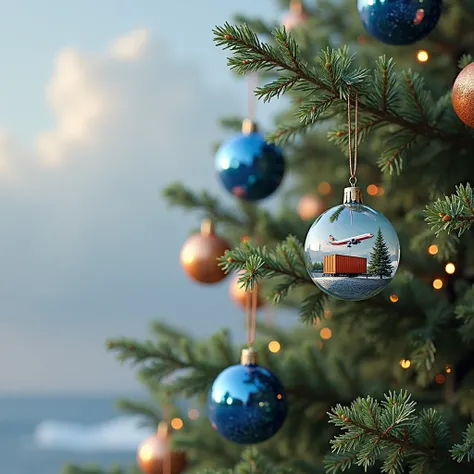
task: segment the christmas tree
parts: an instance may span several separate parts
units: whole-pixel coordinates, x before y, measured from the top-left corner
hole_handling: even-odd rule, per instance
[[[392,260],[388,246],[384,240],[381,228],[379,228],[372,252],[370,256],[370,259],[368,267],[368,274],[379,276],[382,280],[383,277],[389,277],[393,274]]]
[[[234,23],[215,27],[215,43],[229,52],[228,66],[239,74],[259,73],[261,84],[255,95],[264,102],[286,96],[292,100],[266,139],[283,147],[289,179],[274,195],[281,204],[280,211],[236,198],[233,206],[223,206],[221,198],[174,183],[163,192],[168,201],[212,219],[218,232],[232,245],[219,260],[225,272],[239,271],[243,288],[263,291],[268,303],[295,310],[299,317],[292,329],[260,324],[256,344],[261,364],[279,377],[289,398],[289,412],[283,428],[270,440],[249,449],[225,440],[211,427],[206,415],[206,396],[214,380],[226,367],[238,363],[241,346],[224,328],[203,342],[178,329],[154,322],[148,342],[122,338],[106,343],[121,361],[137,364],[139,376],[154,398],[149,404],[125,399],[118,404],[125,412],[139,414],[154,428],[163,418],[171,419],[173,450],[185,450],[189,460],[188,472],[229,473],[329,473],[346,472],[393,473],[472,473],[474,456],[473,392],[474,288],[474,237],[468,230],[474,220],[474,194],[469,182],[474,178],[474,132],[457,117],[468,123],[473,102],[464,96],[453,106],[451,100],[453,83],[460,71],[472,62],[474,1],[451,0],[436,26],[438,1],[417,9],[414,20],[389,31],[390,15],[385,14],[383,28],[366,24],[369,32],[391,44],[385,44],[370,36],[361,24],[372,19],[357,12],[353,1],[322,1],[306,3],[307,13],[290,30],[255,19],[238,17]],[[326,207],[340,206],[349,175],[348,152],[356,123],[361,156],[357,175],[366,203],[384,214],[397,231],[403,253],[400,268],[388,287],[372,298],[359,302],[332,299],[314,285],[307,271],[310,254],[302,245],[316,214],[297,212],[299,198],[309,195]],[[67,466],[65,474],[136,473],[137,467],[102,469]],[[245,117],[223,117],[223,126],[237,134]],[[416,43],[410,35],[418,24],[436,27]],[[382,234],[378,233],[375,254],[388,265]],[[358,120],[348,120],[348,104],[358,102]],[[469,91],[469,73],[462,91]],[[382,9],[384,1],[369,4]],[[400,2],[386,1],[387,9]],[[398,48],[405,38],[411,44]],[[287,0],[277,4],[287,10]]]

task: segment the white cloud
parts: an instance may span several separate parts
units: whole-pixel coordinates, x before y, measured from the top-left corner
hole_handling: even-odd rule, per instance
[[[42,160],[48,164],[59,164],[72,146],[93,141],[96,135],[97,127],[101,120],[107,120],[113,111],[113,102],[120,99],[114,95],[115,90],[114,85],[107,81],[103,81],[104,65],[111,66],[116,62],[139,60],[147,49],[151,47],[151,38],[147,29],[141,28],[119,37],[113,42],[108,52],[101,57],[85,54],[73,49],[67,49],[58,54],[52,79],[47,89],[47,99],[56,120],[56,127],[39,135],[37,142],[37,151]],[[119,95],[123,96],[124,91],[119,89]],[[122,79],[118,76],[118,82]]]
[[[95,123],[107,114],[107,96],[95,79],[94,69],[88,61],[88,57],[75,50],[69,49],[61,52],[57,58],[53,77],[47,89],[47,100],[56,121],[56,128],[52,130],[41,133],[37,141],[37,152],[45,163],[58,164],[68,152],[70,146],[88,140],[93,132]]]
[[[144,28],[139,28],[129,33],[119,37],[113,42],[110,48],[110,52],[113,57],[120,60],[135,60],[143,54],[150,42],[150,34],[148,30]]]
[[[157,317],[176,322],[193,331],[208,333],[221,326],[222,306],[237,322],[238,310],[229,308],[226,283],[209,292],[189,282],[179,267],[179,250],[195,220],[168,210],[159,196],[159,189],[173,181],[181,181],[196,189],[220,190],[214,174],[211,146],[218,136],[217,118],[241,107],[234,94],[207,84],[198,68],[188,62],[177,62],[172,53],[151,40],[146,30],[141,29],[117,39],[107,51],[99,54],[70,49],[59,52],[45,97],[54,117],[53,127],[38,134],[35,151],[26,153],[9,135],[0,135],[0,259],[0,312],[15,318],[10,327],[11,348],[0,345],[0,360],[10,360],[8,366],[0,366],[0,378],[8,369],[10,387],[64,389],[80,386],[84,389],[106,387],[123,388],[124,370],[104,353],[101,343],[90,337],[101,321],[101,335],[125,335],[144,330],[148,321]],[[27,339],[29,353],[39,354],[38,363],[45,362],[36,379],[30,368],[31,361],[23,349]],[[68,359],[80,360],[80,377],[64,365]],[[60,340],[48,328],[37,338],[34,326],[61,328]],[[49,357],[64,347],[68,348],[67,357]],[[83,358],[85,349],[98,357]]]

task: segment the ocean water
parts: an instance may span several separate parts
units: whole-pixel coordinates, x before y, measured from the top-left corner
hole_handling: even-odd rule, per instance
[[[138,445],[152,430],[140,426],[140,420],[132,416],[125,416],[114,408],[115,397],[0,397],[0,474],[60,474],[64,464],[70,463],[81,464],[93,464],[105,467],[116,464],[126,467],[134,464]]]

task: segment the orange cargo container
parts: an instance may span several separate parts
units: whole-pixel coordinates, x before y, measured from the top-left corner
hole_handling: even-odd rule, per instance
[[[323,269],[324,274],[343,274],[347,275],[354,274],[362,274],[366,273],[367,267],[367,259],[362,257],[357,257],[342,255],[334,254],[332,255],[324,256]]]

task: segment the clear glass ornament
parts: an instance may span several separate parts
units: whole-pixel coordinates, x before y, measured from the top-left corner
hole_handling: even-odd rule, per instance
[[[350,301],[361,301],[377,295],[391,282],[398,268],[400,260],[400,247],[397,234],[390,222],[383,214],[362,203],[362,196],[359,188],[346,188],[344,203],[330,209],[317,218],[308,232],[305,242],[305,256],[307,271],[318,288],[329,295],[339,299]]]

